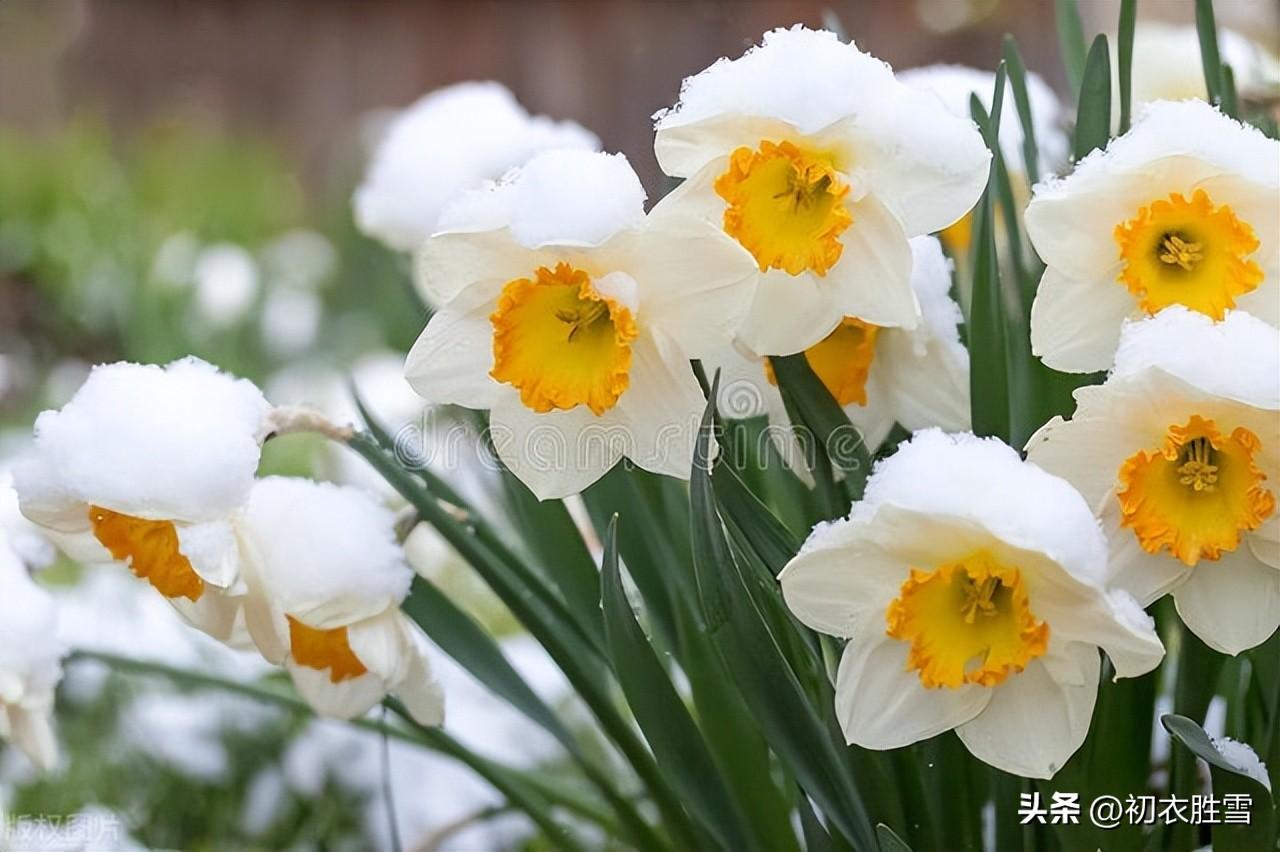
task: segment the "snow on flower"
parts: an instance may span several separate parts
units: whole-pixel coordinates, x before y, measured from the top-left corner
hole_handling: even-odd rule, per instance
[[[423,724],[439,724],[443,718],[443,696],[431,672],[421,631],[398,609],[409,590],[412,573],[395,538],[395,516],[366,493],[353,488],[295,478],[269,477],[256,482],[238,527],[249,591],[244,604],[245,621],[251,638],[268,661],[286,666],[299,692],[319,714],[341,718],[360,716],[392,692],[400,697],[416,720]]]
[[[1072,482],[1083,493],[1109,533],[1112,583],[1131,592],[1144,606],[1171,592],[1182,620],[1210,647],[1232,655],[1262,643],[1280,626],[1280,519],[1276,511],[1275,483],[1280,480],[1280,331],[1249,314],[1231,311],[1221,323],[1183,308],[1169,308],[1154,317],[1125,326],[1112,374],[1104,384],[1076,390],[1077,409],[1069,422],[1055,417],[1029,440],[1029,459]]]
[[[767,32],[762,44],[734,60],[721,60],[684,82],[677,106],[657,115],[655,153],[665,173],[686,180],[656,207],[693,212],[716,224],[748,250],[756,261],[759,285],[749,315],[737,333],[754,352],[772,355],[794,354],[818,342],[850,316],[881,326],[915,327],[920,317],[909,283],[911,260],[908,238],[942,230],[959,220],[976,202],[986,182],[989,154],[973,122],[954,115],[931,94],[902,84],[887,65],[828,32],[797,27]]]
[[[573,122],[556,122],[541,116],[531,117],[506,88],[495,82],[467,82],[441,89],[423,97],[392,119],[374,153],[364,180],[353,199],[357,222],[361,230],[397,250],[414,251],[437,229],[437,220],[446,206],[460,194],[503,176],[509,169],[520,166],[540,151],[556,148],[599,149],[598,138]]]
[[[226,375],[200,359],[188,358],[163,366],[120,363],[96,367],[64,408],[43,412],[36,421],[33,449],[12,471],[22,511],[71,557],[85,563],[121,562],[150,583],[198,627],[220,638],[228,637],[235,619],[234,595],[239,592],[236,545],[230,521],[249,493],[269,424],[270,405],[252,383]]]
[[[708,222],[676,213],[644,215],[644,191],[624,156],[574,151],[541,153],[503,184],[462,197],[442,218],[442,231],[426,242],[418,263],[419,286],[442,309],[434,315],[407,358],[406,377],[427,401],[490,410],[493,444],[503,462],[541,499],[579,493],[625,456],[650,471],[687,478],[703,396],[688,362],[717,348],[742,318],[751,296],[752,268],[748,254]]]
[[[1105,540],[1087,504],[1066,482],[1020,460],[1017,453],[999,441],[926,430],[876,467],[862,499],[847,519],[819,527],[779,576],[786,603],[801,621],[817,631],[848,638],[836,679],[836,712],[848,742],[875,749],[898,748],[954,728],[971,753],[999,769],[1027,777],[1050,778],[1080,746],[1087,733],[1100,679],[1099,647],[1109,655],[1118,677],[1138,676],[1157,666],[1164,651],[1151,623],[1124,594],[1104,588]]]
[[[1154,102],[1138,119],[1129,132],[1084,159],[1068,177],[1039,184],[1025,215],[1028,234],[1047,266],[1030,313],[1032,350],[1054,369],[1075,373],[1109,368],[1124,319],[1152,314],[1169,305],[1182,305],[1218,320],[1232,307],[1248,311],[1275,325],[1280,318],[1280,167],[1280,143],[1198,101]]]
[[[873,451],[884,441],[896,421],[911,431],[935,425],[954,432],[969,428],[969,359],[956,330],[961,318],[960,309],[950,297],[951,269],[936,238],[925,236],[911,240],[913,259],[911,285],[922,309],[922,322],[915,329],[881,328],[849,316],[823,340],[805,350],[806,360],[859,430],[866,446]],[[767,414],[772,427],[769,432],[789,466],[801,473],[800,455],[803,451],[790,426],[790,421],[767,358],[755,357],[727,345],[721,358],[706,360],[707,369],[722,369],[719,409],[726,418],[745,418]]]
[[[62,645],[55,638],[57,615],[52,597],[32,580],[19,556],[11,547],[5,532],[0,529],[0,737],[14,743],[40,769],[50,769],[57,761],[57,742],[52,723],[55,687],[61,678]]]

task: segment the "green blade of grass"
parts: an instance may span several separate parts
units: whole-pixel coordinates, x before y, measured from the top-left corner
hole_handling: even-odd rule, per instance
[[[1222,62],[1219,50],[1215,19],[1212,0],[1196,0],[1195,9],[1195,21],[1200,46],[1201,60],[1209,103],[1216,105],[1222,104]]]
[[[1085,67],[1085,40],[1077,0],[1056,0],[1055,13],[1060,48],[1069,83],[1073,94],[1080,93]]]
[[[1118,33],[1118,68],[1120,111],[1119,133],[1124,134],[1130,128],[1131,114],[1133,46],[1136,21],[1136,12],[1137,0],[1121,0]]]

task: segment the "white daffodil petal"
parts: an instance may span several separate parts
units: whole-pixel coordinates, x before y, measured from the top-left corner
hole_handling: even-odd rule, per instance
[[[878,326],[915,328],[920,320],[920,306],[911,285],[912,253],[902,225],[892,212],[876,196],[868,195],[852,206],[853,223],[841,238],[844,248],[839,260],[826,274],[837,294],[837,306],[845,316],[853,316]]]
[[[1274,514],[1263,523],[1253,534],[1246,537],[1247,543],[1255,557],[1274,568],[1280,570],[1280,514]]]
[[[407,676],[412,648],[401,626],[399,610],[390,609],[380,615],[353,623],[347,627],[347,642],[352,652],[368,670],[388,683],[394,683]]]
[[[475,409],[493,408],[509,391],[489,376],[493,366],[491,314],[496,306],[492,299],[475,299],[465,296],[456,303],[434,314],[408,354],[405,365],[405,379],[423,399],[431,403],[456,404]]]
[[[777,355],[794,354],[821,340],[838,325],[843,315],[841,305],[842,297],[838,285],[831,275],[822,279],[809,273],[794,277],[777,269],[760,275],[752,303],[747,316],[738,332],[738,339],[752,351]]]
[[[1089,372],[1107,369],[1110,365],[1120,334],[1121,325],[1135,310],[1134,297],[1115,279],[1119,268],[1114,266],[1094,280],[1070,279],[1054,267],[1048,267],[1042,276],[1031,311],[1031,350],[1050,367],[1063,372]]]
[[[328,671],[299,665],[290,660],[285,664],[299,693],[319,715],[340,719],[351,719],[362,715],[379,703],[387,694],[386,683],[379,677],[371,672],[335,683],[331,679]]]
[[[664,173],[673,177],[690,179],[700,171],[740,147],[753,147],[763,139],[787,139],[801,132],[793,125],[783,120],[750,116],[720,114],[693,122],[668,126],[666,122],[661,122],[655,135],[654,149],[657,160]],[[724,171],[722,165],[716,172]]]
[[[234,584],[239,574],[239,552],[232,524],[225,519],[198,524],[183,524],[175,525],[180,551],[189,561],[193,570],[205,582],[220,589],[226,589]]]
[[[443,725],[445,717],[445,700],[443,690],[433,672],[421,633],[416,626],[407,623],[407,618],[401,615],[402,627],[408,638],[409,665],[405,677],[394,685],[394,690],[416,722],[423,725],[432,726]]]
[[[1108,586],[1127,591],[1143,606],[1147,606],[1175,589],[1188,578],[1191,568],[1166,552],[1149,553],[1143,549],[1133,530],[1121,526],[1119,508],[1113,497],[1106,507],[1102,516],[1103,528],[1108,538],[1109,549],[1108,562],[1109,577]]]
[[[929,341],[923,354],[918,353],[909,333],[887,331],[880,350],[883,354],[880,378],[892,400],[890,408],[896,421],[912,431],[933,426],[949,431],[968,430],[970,423],[969,367],[967,353],[961,346],[959,353],[939,341]]]
[[[566,411],[534,412],[513,398],[499,403],[491,411],[490,432],[495,450],[502,461],[539,499],[561,498],[580,492],[611,469],[634,444],[636,433],[626,425],[616,425],[595,415],[584,405]]]
[[[925,689],[915,672],[906,666],[909,644],[885,637],[878,639],[869,636],[847,644],[837,672],[836,685],[836,712],[847,742],[871,749],[881,750],[902,747],[963,725],[982,713],[992,696],[992,690],[969,684],[956,689]]]
[[[510,232],[504,227],[490,230],[441,232],[426,241],[415,256],[415,284],[419,292],[429,304],[444,307],[470,287],[500,285],[512,279],[529,277],[538,266],[554,266],[556,259],[554,252],[530,250],[516,245]]]
[[[714,225],[687,214],[660,215],[655,211],[642,231],[622,234],[604,249],[618,258],[618,266],[643,284],[644,298],[643,310],[645,323],[662,330],[692,358],[701,358],[724,344],[747,315],[758,274],[753,259],[739,244]]]
[[[978,716],[957,728],[957,734],[972,754],[990,765],[1016,775],[1033,778],[1051,778],[1083,743],[1088,730],[1097,694],[1100,664],[1096,649],[1088,644],[1074,643],[1060,652],[1074,657],[1075,668],[1087,674],[1088,680],[1082,684],[1066,685],[1055,681],[1044,663],[1036,659],[1023,671],[991,691],[990,701]]]
[[[786,604],[799,620],[814,630],[840,637],[850,637],[860,630],[884,632],[884,608],[896,595],[905,578],[905,564],[884,551],[870,536],[872,531],[868,520],[844,519],[816,528],[796,556],[787,565],[778,577]]]
[[[1208,646],[1222,653],[1234,655],[1265,642],[1280,626],[1280,571],[1255,559],[1245,548],[1224,553],[1214,562],[1202,561],[1192,569],[1185,582],[1173,591],[1177,610],[1184,623]]]
[[[195,602],[181,597],[166,598],[173,607],[193,626],[217,640],[225,642],[231,639],[235,629],[237,616],[244,598],[229,596],[207,586],[204,592]]]
[[[626,456],[644,469],[684,479],[689,478],[698,426],[705,401],[696,377],[682,352],[662,334],[656,332],[638,339],[633,346],[631,384],[620,398],[615,409],[605,418],[628,432]]]
[[[51,719],[52,708],[28,709],[18,706],[8,708],[9,722],[9,736],[17,747],[30,758],[33,764],[42,771],[52,770],[58,763],[58,746]]]

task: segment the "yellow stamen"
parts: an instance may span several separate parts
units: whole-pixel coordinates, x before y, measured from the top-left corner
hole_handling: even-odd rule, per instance
[[[915,670],[925,688],[957,688],[968,683],[994,687],[1047,651],[1049,625],[1035,619],[1030,607],[1027,590],[1018,569],[1003,565],[988,553],[980,552],[932,570],[913,569],[886,613],[887,636],[911,643],[907,664],[908,670]]]
[[[1236,303],[1236,298],[1255,289],[1264,277],[1260,265],[1246,258],[1261,246],[1249,224],[1240,220],[1229,205],[1215,206],[1205,191],[1197,189],[1190,200],[1177,192],[1140,209],[1134,218],[1116,227],[1114,234],[1123,264],[1119,279],[1133,294],[1142,308],[1152,314],[1172,304],[1180,304],[1220,320]]]
[[[781,269],[794,276],[808,270],[821,277],[839,260],[843,247],[838,237],[854,220],[843,202],[850,189],[833,166],[831,155],[803,149],[790,142],[762,141],[756,150],[742,146],[731,154],[727,171],[716,179],[714,189],[727,204],[723,219],[724,230],[739,241],[755,258],[760,270]]]
[[[1166,550],[1185,564],[1193,566],[1201,559],[1212,561],[1239,547],[1241,533],[1256,529],[1275,510],[1275,495],[1261,484],[1266,478],[1253,461],[1262,445],[1254,433],[1240,426],[1228,435],[1221,434],[1213,421],[1193,415],[1185,426],[1171,426],[1162,445],[1153,452],[1140,451],[1125,461],[1117,474],[1122,487],[1117,492],[1123,526],[1132,529],[1142,548],[1151,554]]]
[[[291,616],[286,616],[290,633],[290,650],[294,661],[300,665],[320,670],[328,670],[331,683],[338,683],[365,674],[368,670],[352,650],[349,644],[347,626],[325,630],[310,627]]]
[[[150,582],[160,593],[170,598],[182,597],[195,602],[204,593],[204,583],[194,570],[189,560],[180,552],[177,532],[172,522],[142,519],[91,505],[88,512],[94,536],[111,554],[115,559],[126,563],[135,575]]]
[[[562,262],[553,270],[540,266],[532,278],[515,279],[506,284],[490,319],[494,330],[492,378],[519,388],[522,402],[535,411],[567,410],[585,404],[598,416],[614,406],[629,384],[631,344],[639,334],[632,312],[626,306],[597,292],[588,273]]]

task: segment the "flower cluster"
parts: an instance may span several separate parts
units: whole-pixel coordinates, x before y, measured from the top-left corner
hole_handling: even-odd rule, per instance
[[[347,718],[366,712],[389,692],[396,692],[419,722],[436,725],[442,718],[443,702],[431,676],[420,631],[398,613],[413,576],[396,538],[394,515],[362,490],[302,479],[256,478],[263,442],[275,431],[290,428],[290,410],[273,409],[253,383],[232,377],[193,357],[162,366],[119,363],[96,367],[65,407],[39,416],[32,450],[13,470],[22,512],[67,554],[86,564],[119,562],[165,597],[193,626],[236,647],[252,644],[272,663],[285,663],[298,689],[320,713]],[[32,605],[27,616],[35,620],[43,610]]]
[[[1144,608],[1169,593],[1187,627],[1214,649],[1233,655],[1263,643],[1280,625],[1280,528],[1274,486],[1280,472],[1280,144],[1201,101],[1152,101],[1126,134],[1032,188],[1011,103],[996,135],[1013,150],[1028,238],[1046,266],[1030,311],[1030,346],[1049,368],[1069,372],[1111,371],[1104,383],[1078,389],[1074,415],[1049,421],[1019,450],[970,433],[973,387],[955,266],[968,261],[971,212],[987,185],[992,155],[968,112],[968,96],[990,80],[953,67],[902,74],[827,31],[798,27],[766,33],[761,45],[685,79],[677,104],[655,116],[655,157],[679,186],[651,207],[633,167],[578,126],[529,117],[501,87],[471,83],[429,96],[393,122],[355,202],[364,229],[414,254],[416,289],[435,311],[405,361],[405,378],[425,401],[486,411],[494,453],[540,500],[580,495],[624,458],[650,472],[688,479],[710,371],[720,373],[719,413],[730,420],[766,417],[782,459],[812,485],[774,365],[801,358],[880,460],[848,517],[818,526],[778,576],[784,602],[805,626],[846,640],[835,680],[835,712],[848,743],[894,749],[952,729],[980,760],[1022,776],[1050,778],[1085,741],[1106,660],[1116,678],[1138,676],[1158,666],[1165,650]],[[439,723],[443,712],[418,629],[399,609],[412,581],[390,511],[359,490],[307,480],[257,476],[262,442],[287,424],[255,387],[190,358],[164,367],[118,364],[97,368],[68,405],[37,420],[33,454],[14,473],[24,513],[78,560],[124,563],[202,630],[229,642],[252,642],[321,713],[351,718],[395,692],[422,724]],[[0,722],[44,756],[48,737],[36,723],[52,684],[0,651]],[[1033,77],[1030,101],[1042,172],[1068,167],[1057,100]],[[39,629],[39,603],[11,629]],[[890,450],[894,424],[915,434]]]

